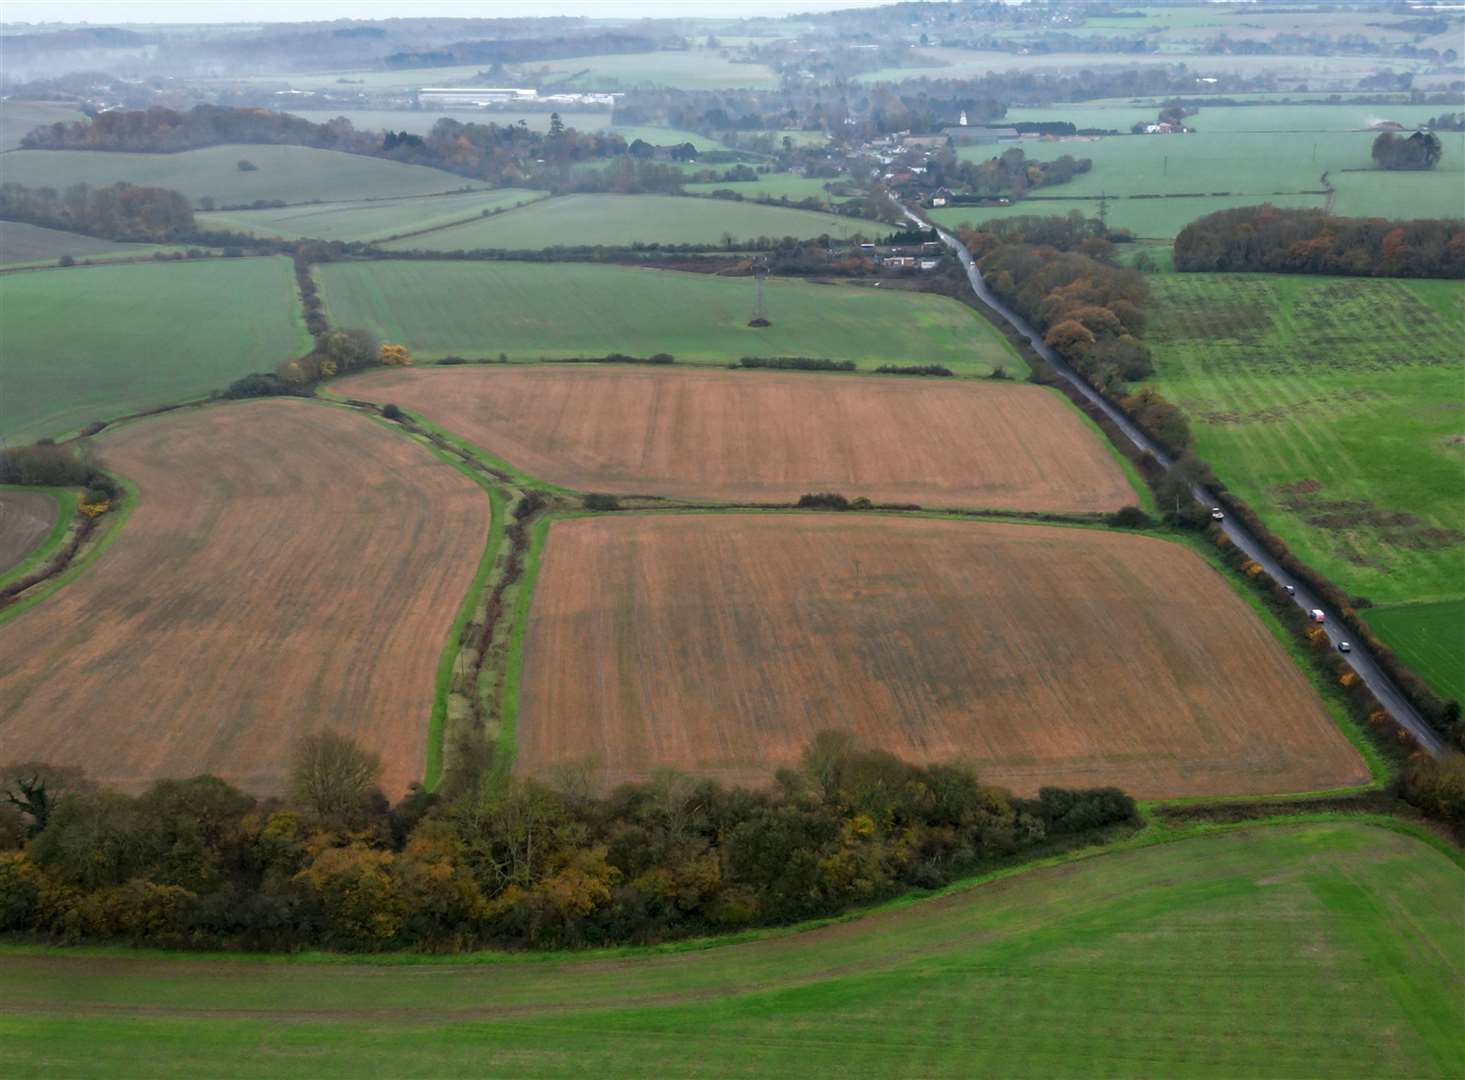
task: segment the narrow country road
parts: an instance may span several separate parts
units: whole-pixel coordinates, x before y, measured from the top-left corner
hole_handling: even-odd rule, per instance
[[[1039,334],[988,290],[969,251],[955,236],[937,228],[939,238],[959,256],[976,295],[1017,330],[1052,367],[1090,401],[1101,409],[1135,446],[1150,453],[1167,468],[1172,459],[1117,408],[1105,400],[1053,350],[1047,346]],[[1408,730],[1425,750],[1438,757],[1442,750],[1441,740],[1378,664],[1363,642],[1352,642],[1352,651],[1342,656],[1398,724]],[[1280,584],[1293,586],[1295,603],[1304,610],[1322,609],[1326,618],[1324,628],[1335,648],[1339,641],[1350,640],[1338,613],[1329,607],[1304,584],[1288,575],[1257,539],[1241,523],[1229,517],[1219,525],[1240,550],[1263,567],[1264,571]],[[1193,489],[1194,497],[1205,506],[1217,505],[1213,492],[1198,484]],[[929,224],[904,207],[905,216],[923,228]]]

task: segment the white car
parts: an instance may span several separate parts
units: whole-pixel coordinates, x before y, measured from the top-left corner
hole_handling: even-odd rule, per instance
[[[1294,586],[1290,585],[1285,585],[1284,589],[1287,595],[1294,596],[1296,591]]]
[[[1344,641],[1340,641],[1337,646],[1339,651],[1345,653],[1351,652],[1351,644],[1346,640]]]
[[[1213,520],[1218,521],[1224,520],[1224,514],[1221,508],[1217,507],[1213,507],[1210,511],[1210,515]]]

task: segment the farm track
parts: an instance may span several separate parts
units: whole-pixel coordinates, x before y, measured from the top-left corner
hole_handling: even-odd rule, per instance
[[[1133,445],[1152,454],[1165,468],[1171,466],[1173,458],[1143,432],[1123,412],[1103,398],[1049,346],[1035,329],[988,290],[969,250],[952,234],[938,228],[938,235],[961,259],[972,287],[978,297],[1018,331],[1055,371],[1096,407],[1103,411]],[[1357,641],[1349,654],[1339,654],[1401,727],[1405,728],[1426,751],[1437,757],[1444,749],[1440,738],[1379,665],[1365,644]],[[1325,617],[1324,629],[1334,646],[1345,638],[1346,630],[1338,612],[1302,582],[1288,574],[1252,532],[1230,515],[1219,526],[1230,540],[1278,584],[1294,588],[1293,601],[1303,610],[1322,610]],[[1195,486],[1192,495],[1204,505],[1216,505],[1216,494],[1200,484]],[[907,218],[924,226],[926,222],[907,208]]]

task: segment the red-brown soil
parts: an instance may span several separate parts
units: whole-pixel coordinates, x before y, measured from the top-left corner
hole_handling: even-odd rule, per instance
[[[43,492],[0,488],[0,573],[4,573],[20,563],[49,533],[55,523],[59,507],[56,500]]]
[[[352,735],[383,757],[385,791],[395,799],[423,772],[436,667],[482,552],[490,513],[482,489],[420,448],[358,415],[298,401],[272,400],[178,413],[125,427],[102,440],[107,463],[139,488],[138,506],[108,549],[73,582],[0,628],[0,760],[39,760],[81,766],[103,783],[133,790],[156,778],[213,773],[260,795],[280,791],[293,739],[330,726]]]
[[[552,525],[528,625],[517,731],[519,772],[534,773],[561,762],[590,760],[606,784],[639,777],[670,765],[742,784],[764,784],[823,728],[837,728],[913,761],[969,759],[986,779],[1031,794],[1041,785],[1117,785],[1140,797],[1293,792],[1367,782],[1369,772],[1279,643],[1217,574],[1180,545],[1145,537],[1078,529],[841,514],[608,515]]]
[[[777,372],[647,368],[581,368],[554,366],[400,369],[372,373],[343,383],[341,393],[405,407],[536,477],[578,490],[738,501],[791,501],[806,492],[830,491],[887,502],[1040,511],[1113,510],[1137,500],[1124,474],[1100,439],[1058,395],[1034,386],[973,381]]]

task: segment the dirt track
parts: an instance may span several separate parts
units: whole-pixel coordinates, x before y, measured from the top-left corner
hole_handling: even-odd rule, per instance
[[[353,414],[300,402],[273,400],[174,414],[128,426],[102,440],[109,465],[138,484],[141,499],[131,518],[99,560],[60,592],[0,628],[0,761],[35,759],[84,766],[95,779],[132,790],[155,778],[211,772],[259,794],[278,791],[294,737],[328,725],[353,734],[385,760],[385,789],[394,799],[422,774],[436,666],[479,559],[488,526],[488,504],[480,488],[410,443]]]
[[[6,489],[0,491],[0,573],[7,571],[21,562],[48,534],[55,523],[59,507],[55,499],[41,492]]]
[[[1086,530],[846,515],[668,515],[587,518],[553,525],[528,627],[518,735],[520,772],[591,757],[605,782],[643,777],[659,766],[678,766],[739,783],[763,783],[823,728],[849,729],[870,744],[914,760],[971,759],[986,778],[1029,794],[1042,785],[1117,785],[1140,797],[1291,792],[1365,782],[1369,773],[1285,652],[1223,580],[1190,551],[1150,538]]]
[[[1055,394],[1027,385],[917,378],[650,368],[577,368],[563,365],[532,368],[454,368],[382,371],[343,382],[341,393],[406,407],[541,479],[582,490],[740,501],[791,501],[804,492],[821,491],[942,507],[979,507],[1041,511],[1112,510],[1137,500],[1125,477],[1103,444]]]

